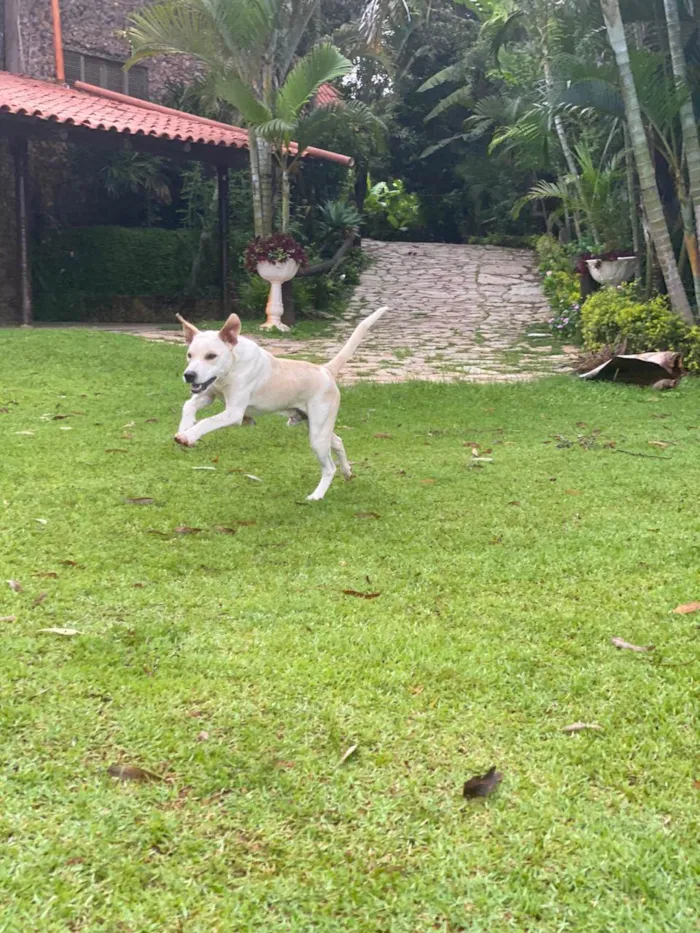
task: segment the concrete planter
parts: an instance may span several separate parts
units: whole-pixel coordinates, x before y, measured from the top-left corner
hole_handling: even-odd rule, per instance
[[[617,286],[630,279],[634,276],[636,261],[636,256],[627,256],[614,259],[590,259],[586,261],[590,273],[593,279],[600,284],[604,285]]]
[[[289,327],[281,322],[283,311],[282,284],[294,278],[299,268],[298,264],[291,258],[282,263],[261,262],[257,266],[257,272],[262,278],[270,283],[270,291],[266,308],[266,322],[261,325],[261,329],[271,329],[275,328],[281,331],[290,331]]]

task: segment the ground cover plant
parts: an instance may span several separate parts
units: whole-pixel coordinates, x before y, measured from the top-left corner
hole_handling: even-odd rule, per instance
[[[302,501],[317,479],[303,427],[290,431],[281,419],[212,434],[191,451],[171,443],[184,395],[182,349],[103,332],[6,332],[0,411],[3,438],[0,603],[0,750],[2,931],[187,931],[524,931],[689,931],[696,928],[698,854],[697,653],[700,614],[672,610],[700,599],[696,529],[700,384],[690,379],[667,395],[562,377],[519,385],[364,385],[345,391],[338,424],[358,476],[349,484],[337,479],[323,503]],[[492,794],[462,799],[464,783],[495,768],[503,777]],[[600,727],[566,733],[576,722]],[[617,648],[613,637],[644,649]]]

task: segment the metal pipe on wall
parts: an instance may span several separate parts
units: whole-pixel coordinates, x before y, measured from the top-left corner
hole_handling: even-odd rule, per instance
[[[53,29],[53,40],[54,46],[56,81],[59,83],[65,83],[65,73],[63,49],[60,13],[59,0],[51,0],[51,6]]]

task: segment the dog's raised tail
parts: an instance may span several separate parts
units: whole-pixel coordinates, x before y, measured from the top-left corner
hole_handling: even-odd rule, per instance
[[[382,307],[364,318],[356,328],[346,343],[335,357],[323,366],[330,372],[336,378],[344,366],[354,354],[357,348],[367,332],[388,309],[388,307]]]

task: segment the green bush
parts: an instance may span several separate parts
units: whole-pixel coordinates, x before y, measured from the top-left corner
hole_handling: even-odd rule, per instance
[[[544,235],[537,238],[535,242],[535,247],[538,257],[540,271],[545,275],[549,272],[567,272],[571,274],[573,270],[572,262],[568,252],[555,238],[550,235]]]
[[[613,347],[624,342],[628,352],[635,353],[657,350],[680,349],[689,329],[671,309],[666,296],[657,296],[646,302],[640,299],[635,284],[617,287],[605,287],[588,298],[582,308],[582,330],[585,348],[595,351],[607,346]]]
[[[694,326],[687,329],[682,341],[678,348],[683,354],[684,367],[689,373],[700,374],[700,327]]]

